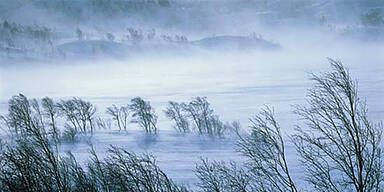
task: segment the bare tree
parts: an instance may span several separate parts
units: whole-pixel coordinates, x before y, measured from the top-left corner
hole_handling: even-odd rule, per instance
[[[63,157],[53,151],[44,127],[45,124],[41,124],[41,118],[36,100],[28,100],[25,96],[20,94],[11,98],[9,107],[10,111],[6,116],[8,120],[11,120],[9,126],[19,131],[16,137],[11,138],[9,143],[0,143],[0,183],[1,191],[24,191],[28,192],[39,191],[57,191],[61,192],[78,191],[128,191],[132,192],[141,191],[158,192],[156,191],[173,192],[187,192],[186,188],[176,184],[158,167],[154,158],[149,155],[137,155],[121,148],[111,147],[108,151],[107,159],[100,159],[97,155],[94,149],[91,150],[91,160],[88,164],[87,169],[83,169],[76,160],[74,156],[70,153]]]
[[[207,97],[197,97],[192,100],[192,101],[187,104],[189,105],[184,105],[184,109],[188,114],[188,115],[192,120],[194,122],[195,126],[200,134],[206,133],[210,134],[212,129],[209,127],[211,127],[210,122],[210,118],[213,113],[213,111],[210,107],[210,105],[206,98]]]
[[[171,101],[170,102],[169,100],[167,109],[164,112],[165,114],[168,118],[169,119],[175,122],[175,124],[174,128],[179,132],[186,133],[186,132],[190,132],[189,123],[185,113],[183,110],[185,104],[183,103],[179,103]]]
[[[220,120],[218,115],[212,115],[210,118],[210,126],[211,130],[208,132],[210,135],[219,136],[223,136],[226,131],[231,127],[231,124],[227,123],[226,124]]]
[[[251,180],[250,176],[246,171],[239,167],[233,162],[231,162],[228,167],[225,162],[219,162],[215,161],[210,163],[208,160],[202,159],[201,164],[196,166],[195,172],[200,182],[197,184],[201,190],[201,191],[206,192],[245,192],[253,190],[250,184]]]
[[[188,190],[184,187],[174,184],[174,183],[156,164],[155,159],[149,155],[137,155],[131,152],[129,152],[121,148],[112,147],[108,149],[108,156],[103,160],[99,159],[94,150],[91,150],[92,158],[88,166],[90,177],[98,188],[104,191],[126,191],[131,192],[142,191],[155,192],[159,191],[170,192],[185,192]]]
[[[83,133],[88,133],[88,129],[92,134],[94,130],[94,116],[96,112],[96,107],[92,104],[79,98],[72,98],[74,99],[66,100],[62,100],[61,102],[57,103],[57,106],[61,114],[66,117],[67,121],[69,122],[67,127],[72,127],[76,132],[80,131]]]
[[[298,191],[289,171],[285,150],[285,145],[281,131],[279,126],[275,119],[273,110],[267,106],[256,116],[250,119],[251,123],[251,131],[249,135],[243,137],[239,133],[240,139],[238,143],[239,151],[249,160],[247,164],[253,176],[255,176],[254,180],[259,192],[260,191],[287,191],[296,192]]]
[[[73,98],[72,100],[75,104],[77,111],[78,116],[79,116],[82,123],[82,128],[84,133],[88,132],[87,131],[87,127],[89,127],[90,132],[93,133],[94,129],[94,124],[93,119],[94,121],[94,115],[96,111],[96,107],[92,104],[79,98]]]
[[[116,105],[112,105],[112,107],[108,107],[106,113],[112,116],[112,119],[116,121],[117,124],[120,131],[123,129],[126,131],[127,130],[127,126],[129,121],[128,122],[129,116],[129,106],[125,106],[117,107]]]
[[[7,126],[10,128],[11,132],[13,132],[17,135],[25,133],[27,129],[30,129],[32,125],[32,117],[33,117],[31,108],[28,99],[24,95],[20,94],[16,96],[14,96],[10,99],[8,103],[9,107],[8,108],[8,115],[5,117]]]
[[[212,136],[222,136],[228,127],[228,126],[223,123],[219,118],[220,117],[214,114],[214,110],[210,107],[210,103],[207,101],[206,97],[195,97],[192,101],[187,104],[184,104],[180,105],[188,118],[192,121],[195,126],[195,128],[199,134],[206,134]]]
[[[357,90],[357,84],[351,77],[348,71],[341,62],[329,59],[333,71],[319,75],[313,74],[314,87],[309,90],[308,101],[308,107],[297,107],[295,112],[305,121],[305,126],[297,126],[297,132],[293,137],[297,150],[306,169],[306,179],[317,191],[356,191],[360,192],[379,191],[383,188],[382,163],[382,150],[380,146],[382,131],[382,125],[375,125],[368,120],[367,109],[366,103],[359,98]]]
[[[56,146],[58,145],[60,137],[60,133],[58,128],[57,125],[56,121],[58,114],[58,110],[54,102],[51,98],[47,97],[46,97],[41,100],[42,104],[43,112],[43,115],[47,118],[48,118],[49,123],[48,123],[51,128],[50,131],[49,131]]]
[[[7,191],[50,191],[54,190],[59,191],[63,191],[64,189],[59,169],[59,163],[58,156],[52,151],[42,119],[41,112],[37,100],[32,100],[32,103],[24,95],[20,94],[12,97],[9,102],[9,112],[7,116],[10,123],[9,126],[13,128],[17,134],[16,145],[7,145],[7,149],[2,152],[0,178],[2,183]]]
[[[153,109],[148,101],[144,101],[142,98],[138,97],[131,99],[131,103],[129,106],[130,111],[132,112],[132,118],[133,118],[132,122],[137,123],[144,129],[146,133],[157,133],[157,129],[156,125],[157,121],[157,116],[154,111],[154,109]]]
[[[81,131],[81,127],[80,120],[77,114],[77,111],[75,103],[71,100],[62,100],[56,104],[59,110],[60,114],[60,115],[65,117],[67,121],[66,123],[68,127],[72,127],[76,132]]]
[[[96,123],[98,128],[101,129],[111,129],[111,119],[104,119],[99,117],[99,118],[96,119]]]
[[[285,151],[285,145],[280,128],[276,121],[272,110],[268,107],[260,112],[261,113],[251,119],[250,133],[242,134],[238,131],[239,123],[233,123],[233,126],[239,137],[238,146],[238,150],[247,160],[245,164],[240,167],[233,162],[227,165],[223,162],[210,162],[204,159],[201,165],[198,165],[195,170],[196,174],[200,181],[198,185],[202,191],[229,192],[236,191],[249,192],[253,191],[268,192],[277,192],[288,191],[297,192],[298,190],[293,180],[289,171]]]

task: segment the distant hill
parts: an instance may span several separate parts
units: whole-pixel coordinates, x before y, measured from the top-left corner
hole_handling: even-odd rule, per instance
[[[214,49],[222,49],[243,50],[251,50],[255,49],[264,50],[277,50],[281,48],[281,46],[277,44],[264,40],[260,38],[254,38],[243,36],[216,36],[214,37],[209,37],[201,39],[202,40],[193,41],[192,44],[203,48]]]

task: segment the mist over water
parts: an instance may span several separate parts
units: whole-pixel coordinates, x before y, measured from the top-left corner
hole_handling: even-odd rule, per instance
[[[88,141],[74,144],[63,144],[62,151],[70,150],[84,162],[88,159],[88,144],[93,143],[102,155],[109,145],[118,145],[136,152],[152,152],[159,160],[160,166],[178,182],[192,184],[198,181],[192,171],[200,157],[221,160],[244,161],[236,152],[235,138],[221,138],[216,140],[195,135],[184,137],[175,133],[171,123],[163,113],[168,101],[185,102],[196,96],[206,96],[216,113],[225,121],[239,120],[243,128],[247,129],[250,117],[257,114],[263,106],[268,105],[273,107],[284,134],[292,133],[294,126],[299,123],[291,105],[305,104],[307,91],[311,86],[310,73],[318,74],[329,69],[327,58],[341,60],[357,80],[361,97],[367,100],[370,118],[376,122],[384,120],[384,59],[383,26],[367,26],[360,23],[361,15],[376,7],[384,7],[383,1],[372,1],[366,4],[350,3],[356,12],[345,10],[345,16],[334,14],[350,1],[337,1],[333,4],[327,1],[309,3],[289,14],[277,9],[274,3],[259,5],[261,1],[252,1],[251,5],[258,5],[257,11],[246,8],[248,4],[244,2],[225,1],[226,3],[204,1],[195,4],[191,1],[170,1],[168,12],[155,6],[129,17],[122,11],[112,15],[110,20],[97,9],[87,9],[87,5],[73,4],[80,7],[75,19],[68,19],[65,11],[54,8],[42,8],[40,3],[22,6],[22,10],[37,18],[17,16],[15,10],[1,14],[0,22],[8,21],[27,26],[39,25],[48,27],[54,32],[54,37],[48,48],[33,41],[22,47],[17,47],[26,37],[16,37],[12,48],[7,43],[10,36],[5,32],[0,34],[0,51],[0,114],[7,114],[9,98],[20,93],[32,98],[51,97],[56,100],[80,97],[95,104],[98,116],[105,117],[105,109],[113,104],[124,105],[137,95],[150,101],[159,117],[159,137],[154,139],[143,135],[135,124],[130,124],[128,133],[120,134],[114,131],[101,131]],[[156,36],[151,40],[143,40],[139,43],[135,42],[127,31],[127,27],[141,30],[146,37],[152,28],[156,28]],[[288,143],[289,158],[297,165],[292,145]],[[320,11],[318,15],[312,15],[311,9]],[[300,170],[293,170],[294,174],[301,176]],[[107,32],[113,34],[113,39],[106,37]],[[181,36],[189,37],[185,43]],[[81,28],[81,38],[76,30]],[[2,7],[14,5],[16,1],[7,5]],[[173,40],[166,37],[160,35],[169,35]],[[24,5],[27,1],[17,1]],[[254,32],[253,38],[247,38]]]
[[[384,49],[381,44],[345,41],[324,36],[322,42],[320,35],[314,35],[307,39],[298,39],[302,36],[297,34],[295,43],[286,40],[288,44],[283,44],[283,50],[270,52],[262,51],[225,51],[221,52],[205,51],[183,55],[175,55],[171,53],[164,55],[141,55],[122,60],[104,59],[73,61],[56,61],[33,64],[26,63],[1,66],[1,97],[4,111],[7,100],[13,95],[22,93],[32,98],[53,97],[57,99],[77,96],[91,100],[102,109],[114,103],[119,104],[127,103],[131,97],[141,96],[150,100],[154,104],[159,114],[168,100],[185,101],[195,96],[207,96],[217,111],[226,119],[240,119],[246,126],[249,116],[256,113],[264,104],[275,106],[276,110],[282,112],[282,118],[289,115],[292,104],[302,104],[305,100],[306,91],[310,86],[309,73],[328,70],[327,57],[343,60],[358,80],[361,93],[369,103],[375,103],[370,109],[380,114],[381,100],[383,93],[383,57],[381,53]]]

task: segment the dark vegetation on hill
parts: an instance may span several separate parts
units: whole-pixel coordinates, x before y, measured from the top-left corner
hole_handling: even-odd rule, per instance
[[[225,50],[275,50],[285,46],[264,38],[259,35],[248,35],[254,33],[266,33],[260,29],[264,27],[279,31],[279,27],[292,27],[315,28],[355,39],[377,41],[383,40],[383,28],[384,24],[383,13],[384,2],[380,0],[360,0],[351,2],[344,0],[331,1],[299,0],[277,1],[279,0],[203,1],[167,0],[89,0],[82,1],[72,0],[21,0],[9,1],[0,1],[0,57],[6,59],[52,59],[75,58],[99,56],[119,59],[143,52],[153,53],[178,51],[182,50],[187,53],[199,48]]]

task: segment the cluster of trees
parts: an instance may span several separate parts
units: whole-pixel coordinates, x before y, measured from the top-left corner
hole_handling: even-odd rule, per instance
[[[284,136],[274,114],[273,109],[267,107],[251,119],[250,132],[244,133],[237,132],[239,137],[237,150],[248,160],[243,164],[211,161],[204,159],[196,167],[195,172],[199,180],[198,186],[200,190],[209,192],[286,191],[294,192],[307,190],[322,191],[351,191],[362,192],[381,191],[384,186],[383,154],[381,145],[382,125],[369,121],[365,102],[358,97],[357,85],[341,62],[330,60],[333,71],[319,75],[313,75],[314,87],[308,91],[308,105],[296,106],[295,113],[304,121],[289,138]],[[55,116],[64,112],[60,108],[57,112],[53,107],[52,100],[45,98],[40,107],[38,100],[29,100],[22,95],[12,97],[9,103],[9,114],[4,118],[8,127],[14,134],[8,142],[0,142],[0,190],[5,191],[163,191],[169,192],[178,191],[192,191],[185,187],[174,183],[156,164],[155,158],[148,155],[138,155],[117,147],[110,147],[106,159],[100,159],[92,147],[90,151],[90,159],[86,166],[80,166],[73,154],[59,155],[56,146],[54,134],[56,127]],[[188,126],[187,119],[192,118],[198,131],[200,124],[207,126],[204,114],[213,114],[204,98],[196,98],[188,104],[170,102],[166,114],[174,120],[178,129],[184,130]],[[286,137],[292,142],[301,161],[304,177],[300,182],[307,185],[298,185],[297,177],[292,176],[292,168],[286,153]],[[143,126],[151,126],[151,122],[139,117],[153,110],[148,103],[139,98],[134,98],[128,108],[133,111],[135,119]],[[82,105],[75,113],[93,112],[92,108],[74,98],[69,105]],[[86,114],[83,119],[79,119],[79,124],[75,123],[81,131],[84,124],[89,125],[89,118]],[[119,115],[124,109],[113,106],[110,110]],[[188,113],[192,116],[198,114],[196,117],[186,117],[184,113]],[[61,105],[70,101],[61,101]],[[206,127],[201,131],[208,131]]]
[[[89,15],[99,16],[106,17],[112,17],[129,14],[135,14],[146,13],[152,10],[162,9],[170,6],[171,4],[169,0],[109,0],[88,0],[80,2],[74,1],[58,1],[42,0],[33,2],[33,5],[41,9],[50,11],[54,13],[60,13],[64,15],[68,19],[79,21],[85,21],[89,19]]]
[[[6,116],[1,116],[10,133],[18,135],[25,129],[20,128],[22,125],[35,126],[46,129],[45,132],[53,137],[58,142],[61,138],[65,140],[74,141],[78,133],[86,135],[88,133],[93,134],[96,128],[102,128],[104,129],[112,127],[110,121],[104,120],[96,115],[97,108],[91,103],[75,97],[71,99],[56,102],[52,99],[48,97],[44,98],[40,101],[36,99],[29,100],[26,96],[21,94],[14,96],[9,100],[9,112]],[[115,121],[119,130],[127,130],[128,123],[137,123],[146,133],[155,134],[157,133],[157,116],[154,110],[148,101],[144,101],[141,97],[136,97],[131,100],[131,103],[125,106],[117,107],[115,104],[107,108],[106,113],[111,116],[113,121]],[[58,123],[60,119],[65,119],[63,133],[61,134],[62,129],[60,129]],[[36,119],[36,125],[29,123],[29,119]]]
[[[146,32],[142,32],[144,31],[140,29],[136,29],[134,28],[130,27],[126,29],[129,33],[130,34],[126,35],[127,39],[134,44],[138,44],[145,40],[151,41],[152,40],[156,37],[156,30],[153,28],[150,30]],[[186,36],[182,35],[176,35],[172,36],[170,35],[166,35],[162,34],[164,35],[160,35],[161,40],[162,40],[168,43],[188,43],[188,39]]]
[[[75,141],[79,134],[85,135],[94,133],[96,129],[111,129],[112,121],[120,131],[127,131],[130,123],[135,123],[148,134],[157,134],[158,130],[157,124],[158,116],[148,100],[147,102],[140,97],[132,98],[129,104],[119,106],[113,105],[107,108],[105,112],[110,118],[102,118],[97,116],[97,108],[90,102],[75,97],[67,100],[61,100],[57,102],[50,98],[46,97],[40,100],[34,99],[30,100],[25,96],[20,94],[12,97],[9,101],[9,110],[8,114],[1,117],[9,131],[13,135],[19,135],[23,129],[19,128],[21,124],[34,125],[27,123],[29,119],[37,119],[36,126],[44,128],[46,133],[54,139],[55,143],[59,143],[61,140],[70,141]],[[175,123],[174,127],[178,132],[187,133],[195,131],[199,134],[214,136],[222,136],[227,132],[241,128],[237,121],[231,124],[222,122],[216,114],[205,97],[197,97],[188,103],[180,103],[169,101],[168,107],[164,112],[166,116]]]
[[[372,9],[365,13],[360,16],[360,19],[363,25],[370,26],[382,26],[384,24],[384,20],[383,11],[381,9],[377,8],[376,9]]]
[[[125,36],[121,38],[121,41],[127,41],[133,45],[137,45],[143,42],[147,41],[149,42],[155,40],[157,37],[156,29],[152,28],[148,30],[141,29],[139,28],[129,27],[125,29],[128,33]],[[159,40],[161,40],[167,43],[176,43],[180,44],[184,43],[188,43],[188,39],[186,36],[182,35],[173,35],[175,36],[163,34],[159,36]],[[75,32],[78,40],[83,40],[84,38],[84,32],[79,28],[77,28]],[[106,33],[104,38],[105,38],[110,41],[115,41],[116,39],[115,35],[113,33],[109,32],[107,33]]]
[[[177,43],[181,44],[184,43],[188,43],[188,38],[186,36],[182,35],[175,35],[173,36],[169,35],[163,35],[159,36],[161,37],[163,41],[170,43]]]
[[[158,167],[154,158],[148,155],[138,155],[120,148],[114,147],[110,147],[108,151],[107,158],[101,160],[93,148],[90,151],[90,159],[86,165],[80,165],[74,156],[69,152],[65,155],[61,155],[53,149],[47,134],[42,127],[34,126],[30,127],[26,125],[22,127],[24,135],[15,137],[11,142],[1,145],[0,158],[0,187],[1,191],[57,191],[65,192],[80,191],[128,191],[132,192],[143,191],[150,191],[179,192],[188,191],[185,187],[177,185]],[[28,123],[35,124],[35,120],[31,119]]]
[[[67,100],[62,100],[59,102],[54,102],[52,98],[46,97],[40,100],[34,99],[30,100],[25,96],[21,94],[14,96],[9,100],[9,105],[8,114],[1,117],[3,120],[10,133],[17,136],[21,135],[27,130],[35,128],[43,129],[44,133],[51,136],[57,145],[61,137],[74,140],[77,133],[81,133],[86,134],[90,132],[93,133],[95,124],[94,119],[95,119],[96,107],[92,104],[79,98],[74,98]],[[65,119],[64,127],[66,127],[62,135],[61,133],[62,129],[60,129],[58,124],[60,116]]]
[[[31,26],[27,26],[19,24],[13,22],[9,22],[5,19],[0,26],[1,37],[4,38],[13,38],[14,36],[23,37],[21,36],[27,37],[31,39],[35,39],[41,41],[47,41],[45,42],[51,41],[51,40],[54,36],[52,29],[51,29],[47,27],[37,25]]]
[[[381,124],[374,124],[368,120],[366,103],[358,97],[357,84],[339,61],[329,60],[334,71],[320,75],[311,75],[315,86],[308,92],[308,106],[296,106],[295,113],[305,122],[296,128],[296,132],[288,137],[294,145],[302,166],[295,169],[304,168],[300,187],[292,174],[292,167],[286,156],[286,142],[272,109],[268,108],[262,110],[260,114],[251,119],[250,133],[243,135],[239,134],[238,151],[248,159],[245,164],[240,166],[233,162],[227,165],[223,162],[210,162],[206,160],[196,167],[196,173],[200,181],[199,185],[202,191],[289,191],[294,192],[307,190],[322,191],[351,191],[362,192],[381,191],[384,186],[383,156],[381,142],[383,128]]]
[[[35,25],[31,26],[18,24],[10,21],[4,20],[0,25],[0,50],[5,51],[8,55],[13,54],[26,54],[26,50],[32,50],[38,47],[43,50],[48,54],[52,54],[53,48],[52,42],[55,38],[55,32],[51,29],[47,27]]]
[[[61,101],[56,103],[50,98],[46,97],[40,101],[35,99],[30,100],[22,94],[12,97],[9,101],[9,113],[2,117],[10,135],[8,142],[0,142],[0,191],[133,191],[154,191],[178,192],[187,191],[185,187],[176,185],[157,165],[154,157],[147,155],[138,155],[120,148],[112,147],[108,150],[108,157],[102,160],[97,155],[93,147],[90,151],[91,157],[85,167],[79,164],[70,152],[65,155],[59,155],[58,145],[60,144],[60,132],[58,124],[58,117],[65,117],[65,131],[88,133],[94,130],[96,108],[89,102],[76,98]],[[138,97],[133,99],[129,107],[136,121],[150,132],[156,132],[153,120],[147,117],[153,110],[148,103]],[[120,117],[125,108],[119,108],[118,112]],[[113,112],[114,107],[107,110]],[[125,121],[119,118],[121,123]]]
[[[169,101],[167,108],[164,112],[167,118],[175,122],[174,128],[179,132],[185,133],[193,131],[193,130],[200,134],[205,134],[213,136],[223,136],[226,131],[236,130],[240,127],[239,123],[235,121],[231,124],[222,122],[217,115],[214,114],[214,110],[210,107],[210,103],[207,101],[206,97],[196,97],[191,101],[185,104],[184,102],[180,103]]]
[[[112,117],[112,119],[116,124],[119,130],[127,130],[128,123],[135,123],[139,125],[145,132],[151,134],[155,134],[158,132],[157,125],[157,120],[158,118],[154,110],[149,101],[146,101],[139,97],[134,97],[136,98],[131,99],[131,103],[127,105],[119,107],[113,104],[112,107],[108,107],[106,113]]]

